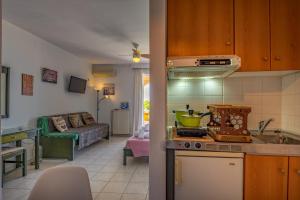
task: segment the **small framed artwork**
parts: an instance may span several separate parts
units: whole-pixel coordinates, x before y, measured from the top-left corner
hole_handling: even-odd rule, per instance
[[[42,68],[42,81],[45,82],[57,84],[57,79],[58,73],[57,71],[45,68]]]
[[[107,83],[103,85],[103,95],[115,95],[115,84],[111,83]]]
[[[35,78],[31,75],[26,74],[22,74],[22,95],[31,96],[33,96],[33,78]]]

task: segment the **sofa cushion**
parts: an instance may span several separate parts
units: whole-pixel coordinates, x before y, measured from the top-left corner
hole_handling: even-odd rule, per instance
[[[71,128],[72,127],[70,123],[68,118],[68,114],[62,114],[58,115],[46,116],[48,119],[48,124],[49,132],[53,132],[57,131],[56,127],[55,127],[53,122],[52,117],[57,117],[61,116],[65,121],[68,128]]]
[[[82,126],[84,125],[81,118],[79,114],[70,114],[69,116],[69,120],[73,128],[77,128]]]
[[[96,124],[96,122],[92,115],[89,113],[83,113],[82,116],[83,120],[86,125],[91,125]]]
[[[68,128],[66,124],[66,122],[64,118],[60,116],[56,117],[52,117],[52,120],[55,127],[58,131],[63,132],[64,132],[68,130]]]

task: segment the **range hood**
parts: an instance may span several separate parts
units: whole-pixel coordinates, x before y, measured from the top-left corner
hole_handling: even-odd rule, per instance
[[[168,72],[168,79],[191,79],[212,78],[223,78],[228,76],[240,68],[241,58],[235,55],[223,55],[217,56],[210,56],[188,57],[169,57],[167,62]]]

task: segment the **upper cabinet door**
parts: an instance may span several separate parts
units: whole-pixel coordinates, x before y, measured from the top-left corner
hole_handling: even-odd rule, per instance
[[[167,35],[168,49],[167,56],[188,56],[211,55],[225,55],[234,53],[234,33],[233,22],[234,24],[233,0],[168,0],[167,11]]]
[[[271,24],[271,58],[272,56],[271,64],[271,70],[293,70],[300,69],[300,28],[299,24],[300,20],[300,0],[270,0]]]
[[[288,157],[280,156],[266,156],[246,155],[245,159],[244,190],[244,200],[285,200],[287,199],[288,163]]]
[[[300,198],[300,157],[290,157],[289,160],[289,183],[288,200],[299,200]]]
[[[240,71],[270,71],[270,30],[269,7],[269,0],[235,0],[235,54],[241,57],[242,64]]]

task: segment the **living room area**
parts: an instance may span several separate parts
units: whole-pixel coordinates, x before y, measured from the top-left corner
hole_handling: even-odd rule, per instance
[[[1,125],[2,189],[1,187],[2,199],[8,200],[41,199],[41,193],[47,194],[47,183],[58,184],[72,182],[70,190],[74,190],[74,195],[82,195],[85,190],[75,192],[76,182],[69,176],[74,176],[79,186],[91,191],[91,198],[99,200],[122,199],[148,199],[149,175],[149,112],[150,108],[149,45],[149,1],[84,1],[63,0],[58,3],[50,0],[42,1],[30,0],[25,2],[16,0],[2,0],[2,22]],[[50,173],[56,170],[61,170],[53,181]],[[81,169],[84,177],[79,176]]]

